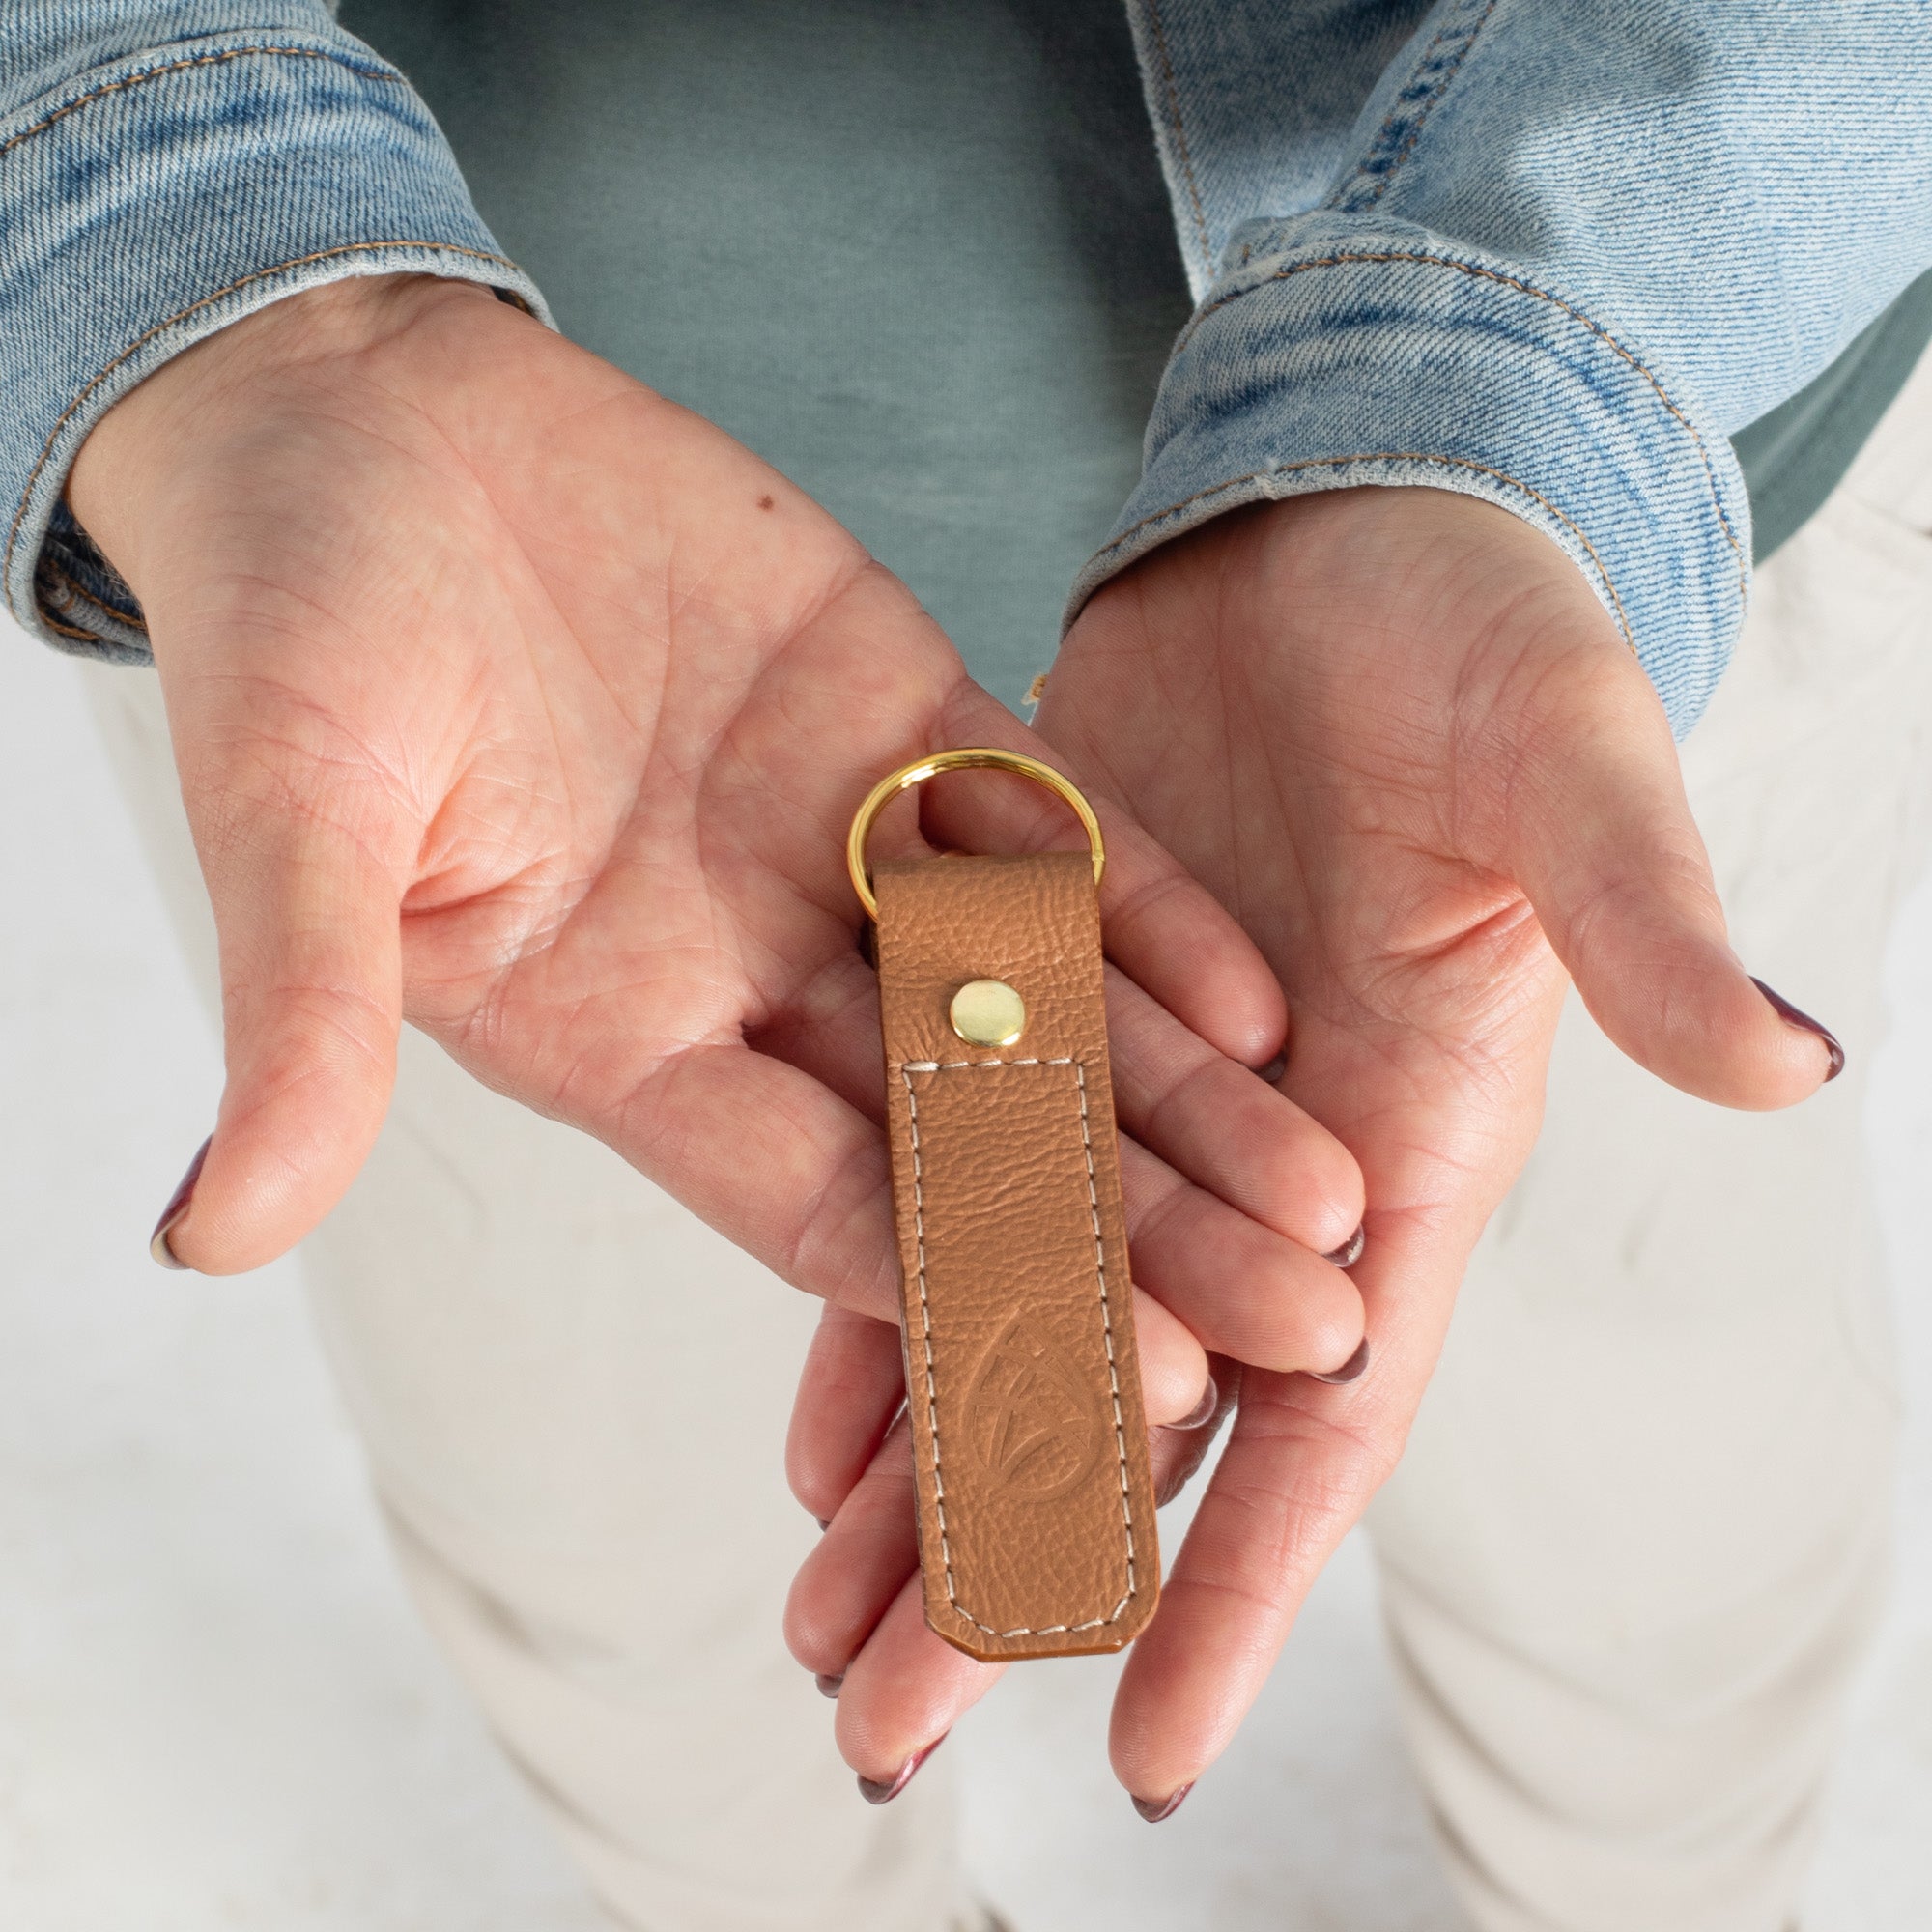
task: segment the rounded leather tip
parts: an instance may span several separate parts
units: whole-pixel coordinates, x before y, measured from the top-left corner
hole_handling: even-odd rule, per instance
[[[1133,1797],[1132,1803],[1137,1814],[1149,1824],[1157,1824],[1172,1816],[1179,1807],[1194,1787],[1191,1782],[1181,1786],[1164,1800],[1155,1800]]]

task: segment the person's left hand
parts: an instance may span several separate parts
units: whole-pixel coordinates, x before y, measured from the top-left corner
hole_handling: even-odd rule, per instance
[[[850,813],[885,771],[936,749],[977,742],[1043,749],[978,685],[918,602],[818,505],[731,438],[475,286],[398,274],[294,293],[185,351],[118,401],[86,439],[69,484],[73,510],[141,600],[219,940],[228,1086],[192,1191],[164,1214],[156,1259],[221,1274],[260,1265],[306,1234],[350,1185],[384,1118],[402,1020],[419,1025],[487,1085],[599,1137],[794,1285],[854,1308],[889,1311],[896,1294],[874,978],[857,951],[862,912],[844,869]],[[1346,1287],[1321,1304],[1280,1290],[1317,1268],[1300,1240],[1355,1223],[1360,1177],[1334,1141],[1246,1070],[1279,1043],[1280,989],[1234,923],[1117,808],[1105,805],[1111,859],[1101,893],[1128,1219],[1141,1254],[1143,1374],[1151,1415],[1184,1414],[1204,1383],[1201,1336],[1293,1362],[1334,1361],[1360,1337],[1360,1302]],[[921,810],[956,843],[996,851],[1083,840],[1065,810],[1013,778],[947,778]],[[918,839],[909,803],[880,826],[881,854]]]

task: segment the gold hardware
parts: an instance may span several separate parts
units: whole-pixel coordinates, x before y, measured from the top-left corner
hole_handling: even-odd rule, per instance
[[[1016,1043],[1024,1031],[1027,1015],[1023,998],[1011,985],[998,980],[980,979],[965,982],[954,995],[950,1006],[950,1019],[953,1032],[966,1043],[987,1047],[1005,1047]]]
[[[855,890],[868,916],[876,918],[878,907],[865,857],[865,842],[881,809],[895,795],[940,774],[964,769],[996,769],[1027,777],[1050,789],[1076,812],[1088,837],[1095,884],[1100,881],[1106,861],[1100,823],[1087,800],[1072,782],[1052,767],[1026,755],[992,748],[968,748],[934,753],[890,774],[872,788],[854,816],[847,841],[848,871]]]

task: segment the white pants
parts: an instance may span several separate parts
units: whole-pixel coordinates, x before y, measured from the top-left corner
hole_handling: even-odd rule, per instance
[[[1859,1122],[1865,1075],[1882,1032],[1879,958],[1893,910],[1925,863],[1932,809],[1932,364],[1924,367],[1829,506],[1762,573],[1738,661],[1685,760],[1743,957],[1845,1041],[1845,1076],[1790,1114],[1742,1117],[1690,1102],[1625,1064],[1573,1009],[1558,1039],[1544,1140],[1482,1246],[1406,1460],[1372,1515],[1406,1719],[1453,1878],[1480,1932],[1785,1932],[1845,1690],[1883,1597],[1894,1424],[1879,1250]],[[433,1632],[618,1923],[652,1932],[939,1932],[960,1913],[945,1755],[890,1808],[865,1807],[832,1748],[827,1709],[780,1643],[780,1604],[813,1529],[784,1493],[779,1456],[792,1381],[813,1311],[595,1144],[483,1091],[411,1034],[390,1119],[366,1173],[303,1253],[321,1325],[411,1586]],[[89,686],[182,928],[212,995],[213,947],[151,675],[99,669]]]
[[[1881,1246],[1860,1116],[1884,1024],[1880,960],[1896,907],[1926,867],[1932,827],[1932,363],[1928,357],[1832,501],[1760,574],[1736,663],[1683,752],[1687,781],[1742,957],[1752,971],[1833,1028],[1849,1054],[1842,1077],[1797,1109],[1767,1116],[1729,1113],[1685,1098],[1622,1060],[1571,999],[1552,1062],[1547,1126],[1528,1166],[1481,1243],[1406,1458],[1371,1515],[1406,1722],[1454,1880],[1481,1932],[1784,1932],[1791,1923],[1844,1695],[1886,1595],[1896,1414]]]

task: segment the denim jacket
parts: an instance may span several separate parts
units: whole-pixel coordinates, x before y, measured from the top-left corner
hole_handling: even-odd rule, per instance
[[[1489,498],[1541,528],[1575,560],[1643,664],[1680,731],[1700,713],[1732,647],[1749,586],[1749,512],[1728,438],[1807,383],[1932,260],[1932,4],[1918,0],[1128,0],[1151,113],[1198,307],[1175,349],[1149,429],[1142,483],[1075,587],[1074,602],[1166,539],[1240,503],[1358,483],[1431,484]],[[60,504],[74,451],[110,404],[175,353],[283,295],[344,276],[414,270],[483,282],[544,316],[542,295],[496,247],[432,119],[398,72],[337,24],[324,0],[5,0],[0,21],[0,447],[10,526],[0,569],[14,616],[65,648],[136,661],[147,655],[139,610]]]

